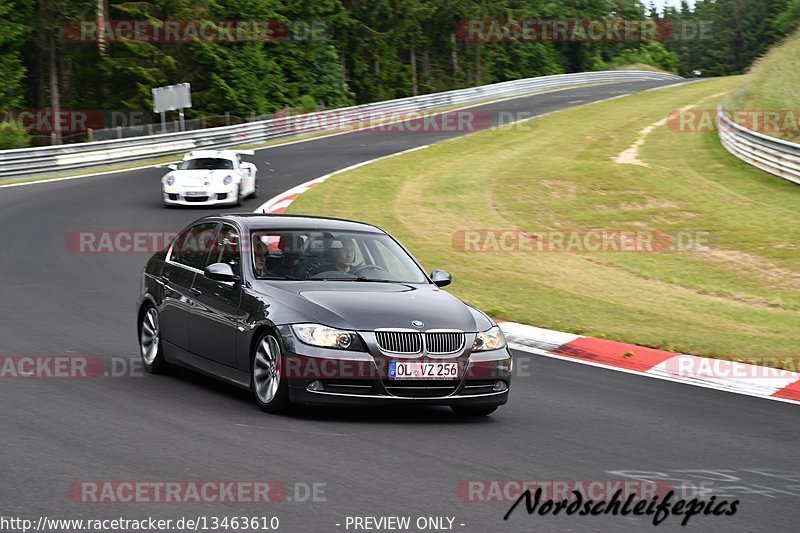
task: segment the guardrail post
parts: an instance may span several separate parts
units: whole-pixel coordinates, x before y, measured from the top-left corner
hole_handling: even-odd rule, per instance
[[[93,140],[93,129],[91,128],[87,128],[87,136],[88,142],[92,142]]]
[[[116,128],[117,132],[117,138],[119,139],[123,138],[122,128],[121,126],[117,126]]]

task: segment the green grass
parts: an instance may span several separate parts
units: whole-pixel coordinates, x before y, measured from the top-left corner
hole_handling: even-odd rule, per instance
[[[742,110],[794,111],[795,115],[800,107],[800,71],[797,67],[800,63],[800,31],[798,31],[755,63],[749,73],[747,82],[731,93],[724,103],[726,109]],[[795,141],[800,141],[800,132],[797,127],[789,127],[781,132],[771,131],[765,133]]]
[[[715,132],[679,133],[666,126],[656,126],[645,139],[638,156],[648,167],[617,163],[612,159],[632,145],[644,129],[684,106],[713,107],[723,94],[741,84],[741,78],[724,78],[644,93],[551,114],[530,123],[482,132],[338,175],[297,198],[289,212],[356,218],[382,226],[406,244],[428,269],[443,268],[454,273],[453,293],[500,318],[551,328],[701,355],[735,358],[782,358],[800,355],[800,190],[793,184],[749,167],[722,150]],[[465,252],[452,242],[459,230],[509,228],[528,231],[601,229],[709,232],[712,243],[708,249],[653,253]]]

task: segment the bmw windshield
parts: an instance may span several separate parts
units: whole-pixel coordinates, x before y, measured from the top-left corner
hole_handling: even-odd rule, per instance
[[[252,232],[252,260],[256,277],[262,279],[364,281],[410,283],[429,283],[426,275],[400,245],[386,234],[361,232],[342,232],[298,230]]]

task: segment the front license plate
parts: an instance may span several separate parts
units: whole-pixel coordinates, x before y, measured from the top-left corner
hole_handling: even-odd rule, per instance
[[[437,362],[398,362],[394,361],[389,363],[389,379],[458,379],[458,363],[454,362],[443,363]]]
[[[207,196],[206,192],[204,191],[188,191],[183,194],[186,196],[198,197],[199,196]]]

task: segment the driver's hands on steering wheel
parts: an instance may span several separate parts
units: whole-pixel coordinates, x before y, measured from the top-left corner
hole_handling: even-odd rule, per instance
[[[388,273],[386,269],[378,265],[369,264],[351,269],[351,273],[355,275],[359,275],[363,271],[370,270],[374,270],[379,272]]]

